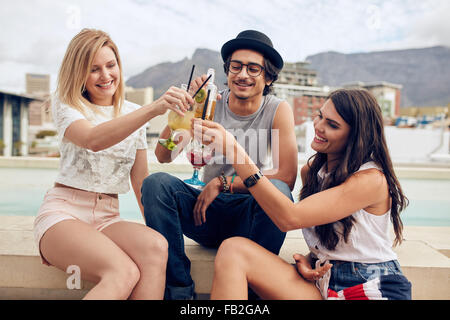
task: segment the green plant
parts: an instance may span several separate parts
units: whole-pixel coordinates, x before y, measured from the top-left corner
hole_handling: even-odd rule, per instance
[[[6,146],[6,145],[2,139],[0,139],[0,155],[3,155],[4,149]]]
[[[43,130],[39,131],[36,135],[36,138],[39,139],[41,139],[47,136],[54,136],[58,133],[56,131],[52,130]]]
[[[21,150],[20,150],[22,146],[23,144],[24,146],[24,142],[20,141],[16,141],[13,145],[14,152],[13,155],[18,156],[22,156]]]

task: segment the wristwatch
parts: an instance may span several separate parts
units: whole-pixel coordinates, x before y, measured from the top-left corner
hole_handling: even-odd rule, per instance
[[[257,172],[257,173],[250,176],[243,181],[245,182],[243,182],[246,187],[249,188],[255,185],[258,181],[263,175],[261,172],[262,171]]]

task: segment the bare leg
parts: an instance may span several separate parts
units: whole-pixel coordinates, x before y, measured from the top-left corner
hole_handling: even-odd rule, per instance
[[[265,249],[254,242],[245,238],[236,237],[227,239],[223,242],[218,251],[215,261],[215,268],[213,285],[211,293],[211,299],[248,299],[247,286],[249,285],[262,299],[274,299],[278,300],[289,299],[322,299],[320,292],[313,283],[305,280],[299,275],[295,267],[282,259],[278,256]]]
[[[138,267],[140,271],[140,278],[133,291],[129,299],[163,299],[165,287],[166,273],[166,268],[168,256],[168,244],[165,238],[161,234],[150,228],[141,224],[123,221],[115,223],[101,231],[117,244],[134,262]]]
[[[44,257],[54,266],[66,272],[68,266],[75,265],[80,268],[82,279],[97,283],[87,294],[83,299],[127,299],[138,281],[140,277],[139,269],[130,257],[126,254],[109,238],[86,223],[76,220],[64,220],[54,225],[45,233],[40,242],[40,249]]]

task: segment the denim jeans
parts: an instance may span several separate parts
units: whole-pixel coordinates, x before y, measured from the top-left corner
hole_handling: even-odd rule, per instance
[[[411,284],[402,273],[400,266],[397,260],[393,260],[379,263],[362,263],[332,260],[329,262],[334,265],[331,269],[331,275],[329,283],[329,288],[337,292],[346,288],[352,287],[366,282],[375,278],[380,278],[381,284],[380,290],[385,298],[400,300],[411,300]]]
[[[206,222],[199,226],[195,226],[193,216],[193,208],[201,191],[186,184],[179,179],[166,173],[160,172],[151,175],[144,180],[142,187],[142,201],[147,226],[161,233],[167,240],[169,244],[169,254],[167,268],[165,299],[190,299],[194,294],[194,284],[190,274],[190,261],[185,253],[183,234],[204,246],[218,248],[222,241],[230,237],[237,236],[249,238],[275,254],[278,254],[285,237],[285,233],[281,232],[261,208],[251,194],[236,194],[220,193],[206,210]],[[284,194],[292,200],[291,192],[287,184],[279,180],[269,180]]]

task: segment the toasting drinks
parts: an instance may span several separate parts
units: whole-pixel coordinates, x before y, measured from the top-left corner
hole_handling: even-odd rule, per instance
[[[171,110],[168,115],[168,125],[171,130],[171,136],[166,139],[159,139],[158,142],[163,146],[169,150],[174,150],[176,146],[175,138],[177,131],[182,130],[190,130],[191,126],[191,120],[194,116],[193,108],[185,112],[184,116],[181,116],[175,112]],[[181,88],[187,91],[187,85],[182,83]]]
[[[205,103],[207,107],[205,114],[205,119],[213,121],[215,109],[218,90],[216,85],[214,84],[215,76],[215,70],[212,68],[208,68],[207,75],[209,79],[207,88],[202,88],[197,94],[194,98],[195,102],[194,106],[195,114],[195,118],[202,118],[204,111]],[[209,97],[207,105],[205,102],[207,98],[207,93],[209,89]]]
[[[210,68],[207,73],[207,78],[208,84],[207,89],[201,88],[194,98],[195,103],[194,105],[195,117],[213,121],[218,90],[216,85],[214,83],[215,73],[214,69]],[[209,162],[212,157],[212,150],[208,147],[200,143],[193,139],[187,149],[186,154],[194,169],[193,176],[189,179],[184,180],[184,182],[198,188],[203,188],[206,184],[198,178],[198,173],[201,168]]]
[[[171,130],[171,136],[167,139],[159,139],[159,143],[166,148],[171,151],[176,148],[175,137],[177,131],[182,130],[190,130],[191,126],[191,121],[192,117],[201,118],[205,112],[205,119],[213,121],[218,90],[216,85],[214,84],[215,74],[215,69],[209,68],[207,73],[208,77],[207,79],[208,83],[207,87],[203,88],[206,82],[200,88],[193,98],[194,98],[195,103],[192,109],[185,112],[184,117],[179,115],[175,111],[170,111],[168,117],[168,125]],[[184,90],[188,90],[189,85],[183,84],[182,87]],[[204,111],[205,105],[207,110]],[[192,76],[193,68],[191,74]]]

